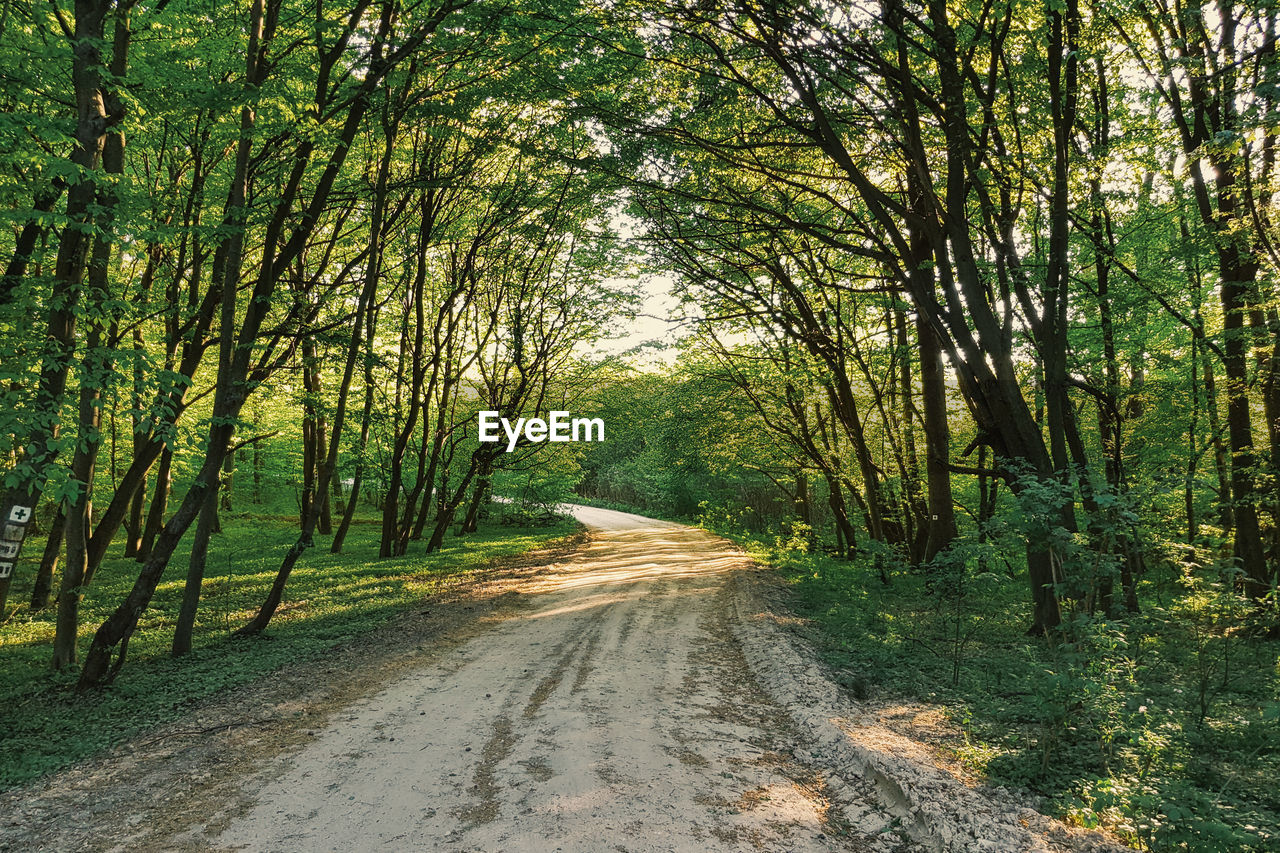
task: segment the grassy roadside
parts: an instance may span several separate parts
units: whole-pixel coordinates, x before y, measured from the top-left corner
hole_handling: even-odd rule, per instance
[[[189,551],[180,548],[131,642],[128,660],[116,684],[90,695],[76,697],[71,690],[77,673],[54,673],[49,670],[54,623],[53,611],[32,614],[23,606],[0,627],[0,708],[6,709],[4,729],[0,729],[0,789],[26,782],[107,748],[150,726],[180,717],[187,707],[295,662],[315,658],[347,640],[376,629],[398,613],[455,580],[485,568],[496,559],[528,551],[578,529],[572,519],[537,529],[486,525],[474,536],[446,542],[445,552],[424,556],[418,543],[405,558],[378,560],[377,525],[354,524],[341,556],[327,553],[328,537],[321,537],[292,573],[285,600],[265,635],[251,639],[233,639],[230,634],[252,616],[271,582],[283,553],[296,537],[296,520],[246,517],[224,518],[224,532],[214,539],[204,583],[204,595],[192,653],[177,662],[168,656]],[[105,561],[82,605],[81,648],[131,585],[138,569],[131,559],[115,558]],[[28,577],[13,587],[11,601],[23,601],[30,594]]]
[[[1142,850],[1280,851],[1280,670],[1280,643],[1223,630],[1213,595],[1184,597],[1175,608],[1154,584],[1142,591],[1144,614],[1123,621],[1081,624],[1069,643],[1026,637],[1025,579],[1000,569],[965,574],[959,582],[939,574],[898,570],[886,586],[868,560],[851,563],[736,536],[760,563],[775,567],[789,584],[796,613],[810,621],[810,638],[841,681],[859,698],[916,701],[943,709],[955,734],[942,749],[985,782],[1038,793],[1051,813],[1083,826],[1106,826]]]

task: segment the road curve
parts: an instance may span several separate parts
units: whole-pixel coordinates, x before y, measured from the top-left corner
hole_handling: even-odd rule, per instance
[[[748,561],[725,541],[696,529],[608,510],[574,507],[576,516],[594,531],[590,543],[537,578],[529,606],[391,686],[335,715],[275,780],[250,794],[255,804],[232,822],[215,842],[221,849],[264,850],[584,851],[861,851],[881,846],[853,831],[830,806],[822,775],[792,758],[797,736],[785,712],[758,688],[733,635],[728,579]]]

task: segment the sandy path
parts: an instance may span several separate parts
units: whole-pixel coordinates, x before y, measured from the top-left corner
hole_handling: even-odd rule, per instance
[[[250,850],[664,851],[813,851],[885,849],[893,839],[853,831],[830,805],[822,775],[792,759],[797,737],[786,714],[758,689],[731,632],[728,577],[747,562],[723,541],[697,530],[607,510],[580,508],[577,516],[596,532],[590,545],[538,577],[532,604],[422,669],[340,712],[274,781],[250,795],[256,802],[213,841],[219,847]]]

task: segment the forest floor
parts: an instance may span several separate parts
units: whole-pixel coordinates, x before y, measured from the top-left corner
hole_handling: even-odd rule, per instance
[[[837,851],[1109,849],[1107,840],[1050,821],[1003,791],[983,789],[937,761],[916,735],[927,710],[856,703],[835,684],[793,630],[775,574],[757,569],[729,542],[692,528],[584,506],[575,512],[593,533],[581,547],[534,554],[439,596],[364,638],[199,707],[180,722],[155,729],[110,753],[0,797],[0,850],[96,850]]]

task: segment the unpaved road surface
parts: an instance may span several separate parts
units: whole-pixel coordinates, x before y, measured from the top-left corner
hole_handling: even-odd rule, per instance
[[[706,533],[611,511],[582,508],[578,518],[598,531],[591,544],[538,580],[536,603],[437,662],[341,712],[315,742],[293,758],[292,768],[260,792],[253,810],[234,821],[215,841],[221,847],[255,850],[712,851],[817,851],[870,849],[862,833],[851,833],[830,809],[823,776],[790,757],[788,717],[757,688],[726,625],[726,579],[745,559]]]
[[[186,712],[181,719],[25,789],[0,792],[0,851],[482,851],[488,853],[839,851],[982,851],[1060,853],[1118,849],[1099,836],[1068,830],[1005,792],[980,788],[939,766],[911,729],[894,721],[937,718],[937,708],[854,702],[835,683],[794,629],[772,574],[757,569],[729,543],[699,530],[615,512],[579,507],[574,510],[592,534],[462,582],[368,636]]]

